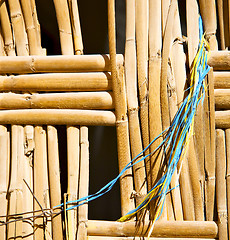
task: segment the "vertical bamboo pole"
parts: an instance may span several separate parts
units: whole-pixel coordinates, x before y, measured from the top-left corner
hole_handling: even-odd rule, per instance
[[[0,30],[0,56],[6,56],[6,55],[4,47],[3,35],[1,29]]]
[[[59,0],[53,0],[56,12],[57,19],[59,30],[60,37],[61,47],[62,54],[73,55],[73,44],[70,20],[68,5],[67,1]]]
[[[8,3],[9,3],[10,13],[11,20],[15,38],[15,43],[17,51],[17,55],[27,56],[28,54],[28,46],[26,34],[25,29],[23,16],[21,10],[20,4],[18,0],[9,0]]]
[[[34,138],[34,130],[33,126],[25,126],[24,129],[24,156],[23,163],[24,167],[23,178],[33,191],[33,166]],[[26,184],[23,184],[23,212],[29,212],[33,211],[33,197]],[[26,222],[23,222],[23,237],[26,237],[26,239],[31,240],[33,239],[33,225],[29,222],[24,221]]]
[[[114,96],[116,117],[117,137],[118,156],[119,164],[119,172],[129,163],[131,159],[130,154],[129,139],[127,113],[126,99],[125,92],[125,88],[123,74],[123,67],[116,65],[115,25],[115,7],[114,0],[108,0],[108,20],[109,46],[111,66],[112,80],[113,90]],[[130,199],[131,194],[133,191],[133,183],[131,170],[129,170],[120,178],[121,202],[121,207],[122,215],[126,214],[129,211],[134,207],[132,198]]]
[[[7,139],[7,131],[6,127],[2,126],[0,126],[0,167],[1,165],[0,172],[0,215],[2,216],[7,215],[7,200],[6,196],[7,190],[7,161],[8,154],[7,151],[7,144],[8,146]],[[4,240],[6,237],[6,226],[1,226],[0,229],[0,238]],[[4,218],[0,218],[1,221],[6,221],[6,217],[2,217]]]
[[[35,150],[34,153],[34,194],[38,200],[41,205],[44,201],[44,171],[45,171],[44,166],[44,153],[46,153],[45,144],[44,146],[44,141],[46,137],[46,133],[44,129],[40,126],[36,126],[34,129]],[[44,224],[44,220],[42,217],[34,220],[34,239],[36,240],[40,240],[44,239],[44,228],[45,228]],[[34,210],[41,210],[41,208],[35,200],[34,201]],[[40,171],[43,170],[42,172]]]
[[[57,130],[55,127],[51,126],[47,126],[47,131],[48,153],[48,170],[49,182],[50,200],[50,204],[51,208],[55,207],[61,203],[61,196],[60,175],[59,158],[58,145],[58,141]],[[62,215],[57,215],[59,216],[52,217],[52,233],[53,239],[63,239],[62,221],[61,216]]]
[[[40,25],[38,21],[38,18],[36,8],[35,0],[30,0],[31,3],[29,4],[31,4],[32,14],[33,19],[36,31],[37,37],[39,44],[40,47],[41,45],[41,38],[40,29]]]
[[[219,26],[220,38],[220,42],[221,50],[224,50],[225,48],[225,43],[224,28],[224,22],[223,7],[223,0],[217,0],[218,17]]]
[[[148,61],[147,63],[148,57],[148,11],[147,13],[148,5],[148,0],[136,0],[136,11],[135,15],[136,21],[136,36],[137,58],[137,64],[138,84],[139,94],[140,114],[141,126],[142,138],[144,149],[148,146],[149,142],[149,138],[148,115]],[[152,189],[151,188],[151,176],[150,161],[148,157],[145,161],[145,165],[147,178],[147,182],[148,190]],[[150,151],[148,149],[145,154],[147,155]]]
[[[88,195],[89,183],[89,152],[88,147],[89,149],[88,136],[88,128],[83,126],[80,129],[80,152],[81,150],[80,157],[80,169],[79,190],[79,198],[81,198]],[[85,204],[78,208],[78,226],[77,239],[86,240],[87,238],[87,231],[88,211],[88,206],[89,205]]]
[[[149,131],[150,141],[156,138],[162,131],[161,113],[160,104],[160,82],[161,60],[161,49],[162,45],[161,26],[161,1],[149,0],[149,40],[148,44],[149,48],[149,64],[148,66],[149,70],[148,74],[149,82]],[[160,175],[162,172],[162,151],[160,150],[153,155],[150,160],[151,164],[151,187],[153,187],[159,179]],[[163,139],[160,136],[150,147],[150,152],[153,152],[159,145]],[[152,201],[150,207],[151,219],[154,215],[154,202]],[[164,208],[162,219],[166,213],[165,208]]]
[[[6,6],[6,2],[5,1],[1,3],[0,10],[0,16],[2,31],[4,38],[5,50],[8,56],[15,56],[15,48],[13,40],[12,32],[9,18]]]
[[[137,89],[136,66],[136,61],[135,38],[135,0],[126,0],[126,34],[125,57],[125,73],[127,97],[129,124],[130,144],[131,146],[132,158],[136,157],[140,153],[143,151],[141,137],[140,127],[138,113],[138,104]],[[145,181],[145,171],[144,164],[145,163],[141,162],[133,167],[135,191],[137,192],[136,201],[137,206],[142,199],[147,193]],[[143,157],[142,154],[137,160]]]
[[[217,191],[216,194],[217,205],[218,221],[218,225],[219,239],[228,239],[227,224],[227,218],[226,189],[226,183],[225,179],[226,175],[226,156],[225,137],[224,130],[218,129],[216,131],[216,187]]]

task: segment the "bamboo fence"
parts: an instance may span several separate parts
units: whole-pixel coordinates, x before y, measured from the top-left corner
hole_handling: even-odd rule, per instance
[[[169,127],[173,120],[186,95],[191,71],[199,43],[199,13],[202,18],[206,38],[210,46],[210,52],[208,62],[211,68],[205,80],[205,96],[203,104],[199,104],[195,118],[194,131],[184,161],[179,163],[170,185],[171,190],[166,196],[166,200],[160,219],[156,222],[150,239],[229,239],[230,235],[230,172],[230,71],[229,32],[230,20],[229,1],[219,0],[186,0],[183,8],[181,2],[176,0],[126,0],[126,36],[124,56],[116,52],[115,0],[108,0],[108,23],[109,55],[84,55],[79,10],[77,0],[53,0],[57,20],[62,56],[46,56],[41,44],[41,33],[35,0],[0,0],[0,187],[0,239],[64,239],[68,240],[77,239],[83,240],[90,239],[129,239],[136,236],[146,236],[156,210],[156,201],[153,200],[144,214],[137,214],[136,219],[126,223],[111,221],[88,220],[88,203],[74,208],[77,203],[64,204],[69,201],[75,201],[89,194],[89,168],[90,162],[88,132],[87,126],[116,126],[119,172],[140,153],[136,161],[146,156],[145,161],[141,161],[123,174],[120,179],[121,215],[124,215],[139,204],[164,173],[166,163],[161,149],[150,155],[163,140],[163,134],[146,151],[142,152],[154,138]],[[67,151],[66,162],[59,157],[60,146],[65,142]],[[62,164],[66,164],[67,172],[67,184],[62,182]],[[65,125],[65,139],[60,138],[58,125]],[[67,211],[68,206],[75,209]]]

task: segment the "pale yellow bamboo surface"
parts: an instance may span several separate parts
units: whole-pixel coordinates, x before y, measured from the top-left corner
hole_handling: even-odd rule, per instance
[[[4,57],[0,57],[0,74],[7,73],[16,73],[20,74],[21,73],[25,74],[26,73],[47,72],[51,73],[52,72],[101,72],[110,71],[111,69],[109,55],[66,55],[64,56],[58,55],[56,56],[26,56],[28,57],[22,56],[12,57],[10,56],[6,58]],[[123,57],[120,53],[116,57],[116,61],[118,65],[123,63]]]
[[[134,238],[132,237],[116,237],[100,236],[88,236],[88,239],[91,240],[108,240],[106,239],[111,240],[131,240]],[[144,238],[142,239],[144,240],[146,239],[151,240],[163,240],[166,238],[157,238],[159,237],[155,238],[153,237],[147,238],[148,237]],[[187,239],[196,240],[201,240],[204,238],[180,238],[180,240],[189,240]],[[178,238],[167,238],[167,240],[178,240]],[[206,240],[214,240],[212,237],[212,239],[210,238],[206,238]]]
[[[96,73],[92,73],[86,72],[88,73],[54,73],[34,74],[22,75],[0,76],[0,91],[24,91],[25,89],[30,92],[43,91],[49,92],[58,91],[99,91],[112,90],[111,74],[107,73],[100,72]]]
[[[210,57],[209,57],[208,61],[208,65],[212,67],[213,67],[214,71],[217,70],[223,70],[225,71],[230,70],[230,51],[211,51]]]

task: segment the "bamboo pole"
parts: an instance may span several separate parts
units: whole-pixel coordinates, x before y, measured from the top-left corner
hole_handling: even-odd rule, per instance
[[[126,0],[126,34],[125,57],[125,72],[127,99],[128,110],[129,122],[129,129],[132,158],[136,157],[140,153],[143,151],[138,113],[138,99],[137,94],[136,61],[135,38],[135,0]],[[136,200],[136,205],[138,205],[146,194],[147,194],[147,190],[145,182],[145,170],[143,161],[134,166],[133,169],[134,181],[135,191],[137,192],[135,200]],[[143,157],[143,153],[137,160]]]
[[[106,55],[76,55],[74,56],[69,55],[65,56],[24,56],[10,57],[6,58],[4,57],[0,57],[0,74],[7,73],[20,73],[18,74],[49,72],[49,73],[56,72],[105,72],[111,70],[110,62],[110,58]],[[123,56],[119,53],[116,60],[118,65],[123,63]]]
[[[62,109],[104,109],[114,109],[113,104],[112,97],[111,93],[105,92],[92,92],[90,93],[86,92],[78,93],[68,93],[34,94],[26,94],[4,93],[0,93],[0,109],[28,109],[26,108],[38,109],[36,108],[43,109],[55,108]]]
[[[4,40],[5,50],[8,56],[15,56],[15,48],[12,33],[9,17],[7,10],[6,3],[5,1],[1,3],[0,10],[0,15],[1,27],[4,38]]]
[[[59,158],[58,145],[58,141],[57,130],[55,127],[51,126],[47,126],[47,131],[48,153],[48,170],[49,182],[50,200],[50,204],[51,208],[55,207],[61,203],[61,196],[60,175]],[[55,217],[52,217],[52,235],[53,239],[63,239],[62,220],[61,215],[59,215]]]
[[[7,191],[7,168],[8,170],[7,163],[8,163],[7,158],[8,157],[7,148],[8,143],[6,142],[8,141],[7,136],[7,131],[6,127],[2,126],[0,126],[0,167],[1,165],[0,172],[0,203],[1,201],[0,208],[0,215],[2,216],[6,216],[7,214],[7,197],[6,199]],[[0,229],[0,237],[1,239],[5,239],[6,237],[6,226],[1,226]],[[0,218],[1,221],[6,221],[6,217],[1,217],[3,218]]]
[[[214,80],[214,87],[215,89],[219,89],[230,88],[230,72],[224,71],[226,72],[221,71],[223,72],[215,71],[217,72],[213,72]]]
[[[6,56],[6,53],[4,48],[4,44],[2,31],[0,28],[0,56]]]
[[[111,74],[107,73],[99,73],[63,73],[33,74],[10,76],[0,76],[0,91],[25,91],[25,89],[30,92],[43,91],[53,92],[60,91],[107,91],[112,90]]]
[[[125,85],[123,75],[123,67],[116,62],[116,55],[115,24],[115,4],[114,0],[108,0],[108,27],[109,43],[109,47],[111,63],[111,69],[113,88],[116,117],[117,139],[118,156],[119,166],[119,172],[131,161],[129,142],[129,133],[127,115],[127,109],[125,91]],[[130,199],[131,194],[133,191],[133,182],[131,170],[129,170],[120,178],[121,200],[121,206],[122,216],[134,208],[134,204],[133,199]]]
[[[112,240],[131,240],[134,238],[132,237],[115,237],[99,236],[88,236],[88,239],[91,240],[107,240],[105,239]],[[150,236],[149,240],[163,240],[166,238],[151,238]],[[167,238],[167,240],[177,240],[177,238]],[[202,238],[193,238],[193,240],[202,240]],[[188,238],[180,238],[180,240],[185,240]],[[209,239],[211,238],[207,239],[205,240],[215,240],[213,239]]]
[[[114,126],[116,121],[114,113],[110,111],[94,110],[74,110],[70,109],[66,110],[60,109],[28,109],[24,110],[4,110],[0,111],[0,124],[34,124],[63,125],[91,125]]]
[[[215,114],[215,122],[216,128],[220,128],[224,129],[226,128],[230,128],[230,110],[227,110],[223,111],[216,111]]]
[[[216,197],[217,205],[218,221],[218,225],[219,239],[228,239],[227,224],[227,217],[226,188],[226,183],[225,179],[226,175],[226,155],[225,150],[226,152],[225,141],[225,135],[223,130],[217,128],[216,133],[216,190],[217,188]]]
[[[225,37],[224,33],[225,35],[224,26],[224,21],[223,6],[223,0],[217,0],[218,17],[219,27],[220,36],[220,40],[221,50],[225,50]]]
[[[151,237],[157,237],[166,239],[170,238],[216,238],[218,230],[215,222],[211,221],[157,221],[154,226],[154,230],[151,235]],[[124,222],[126,223],[104,221],[88,220],[88,235],[91,236],[115,236],[119,237],[124,236],[128,237],[139,236],[140,232],[136,232],[136,222]],[[146,232],[148,225],[147,221],[144,225],[144,229],[140,229],[141,231]]]
[[[23,16],[21,10],[20,4],[18,0],[9,0],[8,3],[9,3],[10,15],[13,29],[15,38],[15,44],[18,57],[19,56],[28,56],[28,44],[25,29],[24,21]]]
[[[71,201],[78,199],[79,179],[80,173],[79,175],[80,157],[80,151],[79,147],[80,145],[79,138],[80,140],[80,132],[79,127],[72,126],[68,126],[67,129],[67,157],[68,181],[67,188],[68,200]],[[77,238],[76,237],[77,219],[77,214],[78,210],[76,209],[77,210],[72,210],[67,212],[68,216],[68,233],[72,233],[73,239]]]
[[[62,54],[67,55],[73,55],[74,52],[73,47],[72,35],[70,18],[69,13],[68,5],[67,1],[57,0],[53,0],[55,8],[57,19],[60,37],[61,47]]]
[[[79,188],[79,199],[88,195],[89,185],[89,152],[88,147],[89,149],[88,134],[88,128],[84,126],[80,127],[80,171]],[[85,204],[78,208],[78,224],[77,239],[87,240],[87,235],[88,215],[88,206],[89,205]]]
[[[208,61],[208,65],[212,67],[213,67],[214,71],[218,70],[222,70],[226,71],[230,70],[230,52],[228,51],[211,51],[210,57],[209,57]]]
[[[230,103],[229,105],[230,97],[230,89],[216,89],[214,90],[215,100],[215,106],[217,110],[220,109],[224,110],[225,109],[230,109]]]
[[[33,14],[31,3],[31,1],[29,0],[21,0],[21,5],[25,22],[25,26],[28,38],[29,50],[29,54],[32,55],[37,55],[41,54],[41,44],[38,38],[37,30],[34,23]]]

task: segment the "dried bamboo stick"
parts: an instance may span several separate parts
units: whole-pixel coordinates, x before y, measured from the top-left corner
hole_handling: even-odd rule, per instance
[[[53,0],[56,12],[57,19],[60,37],[61,46],[62,54],[67,55],[73,55],[73,47],[72,34],[70,20],[68,5],[67,1],[55,0]]]
[[[34,129],[35,150],[34,153],[34,194],[37,199],[42,207],[44,208],[44,186],[45,170],[44,161],[45,163],[44,155],[46,152],[45,146],[44,144],[46,136],[46,132],[44,130],[41,126],[36,126]],[[44,233],[45,227],[44,225],[45,223],[43,218],[36,218],[34,222],[34,239],[37,240],[44,239]],[[41,209],[37,202],[34,199],[34,210],[41,210]]]
[[[136,31],[137,65],[138,87],[139,91],[139,95],[140,115],[141,128],[143,147],[146,148],[149,144],[149,138],[148,107],[148,66],[148,11],[148,0],[136,0],[135,19]],[[149,157],[145,159],[145,164],[147,179],[147,186],[148,192],[151,188],[151,169]],[[149,153],[149,149],[145,152],[146,156]]]
[[[33,192],[33,166],[34,138],[34,128],[31,126],[25,126],[24,129],[24,156],[23,163],[24,167],[23,178],[30,187]],[[29,212],[33,211],[33,197],[26,184],[23,184],[23,212]],[[23,223],[23,237],[26,237],[26,239],[31,240],[33,239],[33,226],[30,221],[26,221],[24,222]]]
[[[157,221],[154,226],[154,230],[151,235],[151,237],[155,237],[169,238],[200,238],[216,238],[218,230],[215,222],[211,221]],[[123,236],[130,237],[137,236],[141,233],[136,231],[136,222],[128,222],[124,223],[104,221],[88,220],[88,235],[91,236],[115,236],[119,237]],[[139,230],[145,232],[147,229],[148,225],[147,221],[143,229]]]
[[[131,158],[130,154],[129,137],[129,133],[127,115],[127,109],[125,91],[125,87],[123,67],[117,63],[116,58],[116,51],[115,28],[115,4],[114,0],[108,0],[108,26],[109,44],[109,48],[111,63],[111,70],[113,87],[114,99],[116,115],[117,139],[118,158],[119,164],[119,172],[130,162]],[[123,215],[130,211],[130,210],[134,208],[134,204],[133,199],[130,199],[131,194],[133,191],[133,182],[131,170],[125,173],[120,179],[121,199],[121,211]]]
[[[68,162],[67,160],[68,177],[67,192],[68,196],[68,200],[71,201],[78,199],[79,177],[80,155],[79,144],[80,135],[80,131],[78,127],[68,126],[67,127],[67,156]],[[75,210],[69,211],[67,212],[68,216],[68,233],[72,233],[73,239],[77,238],[76,237],[77,219],[77,214],[78,210],[76,208]]]
[[[137,72],[136,67],[136,60],[135,37],[135,0],[126,0],[126,34],[125,57],[125,70],[126,86],[128,111],[129,121],[129,129],[132,158],[136,157],[140,153],[143,151],[141,136],[139,119],[138,112],[137,82],[136,73]],[[139,205],[143,197],[147,194],[147,190],[145,182],[145,172],[144,163],[140,162],[133,167],[134,182],[135,190],[137,193],[135,200],[136,200],[136,205]],[[137,160],[144,156],[142,154]]]
[[[109,56],[105,55],[78,55],[73,56],[70,55],[66,56],[26,56],[28,57],[22,56],[4,58],[6,57],[0,57],[0,74],[7,73],[24,73],[57,72],[104,72],[112,70],[111,69]],[[118,65],[123,63],[123,56],[119,53],[116,60]]]
[[[78,8],[77,0],[68,0],[69,8],[70,12],[70,16],[72,28],[73,41],[74,45],[74,53],[77,55],[81,55],[83,52],[83,46],[81,30],[79,15]]]
[[[8,170],[7,163],[8,163],[7,159],[8,155],[7,148],[8,142],[7,135],[7,131],[6,127],[2,126],[0,126],[0,167],[1,165],[0,172],[0,203],[1,201],[0,208],[0,215],[3,216],[7,214],[7,200],[6,196],[7,192],[7,168]],[[0,229],[0,238],[4,240],[6,237],[6,226],[1,226]],[[1,221],[6,221],[6,217],[2,217],[4,218],[0,218]]]
[[[215,100],[215,105],[216,109],[230,109],[230,102],[229,104],[230,98],[230,89],[216,89],[214,90]]]
[[[89,149],[88,134],[88,128],[84,126],[80,127],[80,171],[79,188],[79,199],[88,195],[89,185],[89,152],[88,147]],[[78,224],[77,239],[87,240],[85,239],[87,239],[88,211],[88,206],[89,205],[85,204],[78,208]]]
[[[222,70],[226,71],[230,70],[230,52],[228,51],[211,51],[210,57],[209,57],[208,61],[208,65],[212,67],[213,67],[214,71],[218,70]]]
[[[25,25],[28,38],[29,50],[29,54],[32,55],[37,55],[41,54],[41,44],[38,38],[37,30],[34,24],[33,14],[32,10],[31,1],[29,0],[21,0],[21,5],[25,22]]]
[[[7,10],[6,3],[5,1],[1,3],[0,10],[0,15],[1,27],[4,38],[4,40],[5,50],[8,56],[15,56],[15,48],[12,33],[9,17]]]
[[[88,240],[108,240],[106,239],[111,240],[131,240],[134,238],[132,237],[115,237],[99,236],[88,236]],[[150,236],[149,240],[163,240],[166,238],[151,238]],[[179,238],[167,238],[167,240],[176,240]],[[202,238],[193,238],[193,240],[202,240]],[[189,238],[180,238],[180,240],[186,240]],[[213,239],[209,239],[211,238],[207,239],[205,240],[215,240]]]
[[[210,46],[211,50],[218,50],[217,40],[215,35],[216,33],[217,26],[216,11],[216,5],[215,0],[199,0],[199,2],[200,10],[203,21],[204,26],[204,30],[208,39]],[[208,12],[207,10],[208,8]]]
[[[230,88],[230,72],[224,71],[226,72],[221,71],[223,72],[215,71],[217,72],[213,72],[214,78],[214,87],[215,89],[219,89],[219,88],[221,89]]]
[[[217,205],[218,221],[218,225],[219,239],[228,239],[227,224],[227,217],[226,188],[226,183],[225,179],[226,175],[226,158],[225,135],[223,130],[217,128],[216,133],[216,190],[217,188],[216,197]]]
[[[25,109],[30,108],[35,109],[39,108],[43,109],[54,108],[52,109],[58,108],[63,109],[67,108],[72,109],[114,109],[113,104],[112,97],[111,93],[105,92],[90,92],[92,93],[85,92],[77,93],[68,93],[34,94],[26,94],[4,93],[0,93],[0,109]]]
[[[49,182],[50,200],[50,204],[51,208],[55,207],[61,203],[61,194],[60,177],[59,156],[58,145],[58,141],[57,130],[55,127],[51,126],[47,126],[47,131],[48,153],[48,170]],[[52,235],[53,239],[63,239],[62,220],[61,215],[59,215],[55,217],[52,217]]]
[[[10,15],[13,29],[15,38],[15,44],[18,57],[19,56],[28,56],[28,46],[27,39],[24,22],[23,16],[22,14],[20,5],[19,0],[9,0],[8,3],[9,3]]]
[[[39,91],[46,91],[50,92],[55,91],[102,91],[111,90],[112,88],[111,75],[108,73],[102,73],[69,73],[33,74],[10,76],[0,76],[0,91],[26,91],[32,92]]]
[[[223,7],[223,0],[217,0],[218,17],[219,27],[220,36],[220,40],[221,50],[225,50],[226,46],[225,45],[225,37],[224,33],[225,35],[224,26],[224,22]]]
[[[66,110],[60,109],[28,109],[24,110],[4,110],[0,111],[0,124],[34,124],[63,125],[95,125],[110,126],[114,126],[116,121],[114,113],[110,111],[94,110],[74,110],[70,109]]]
[[[4,44],[2,31],[0,28],[0,56],[6,56],[6,53],[4,48]]]
[[[230,128],[230,110],[227,110],[223,111],[216,111],[215,114],[215,122],[216,128],[220,128],[224,129],[226,128]]]

